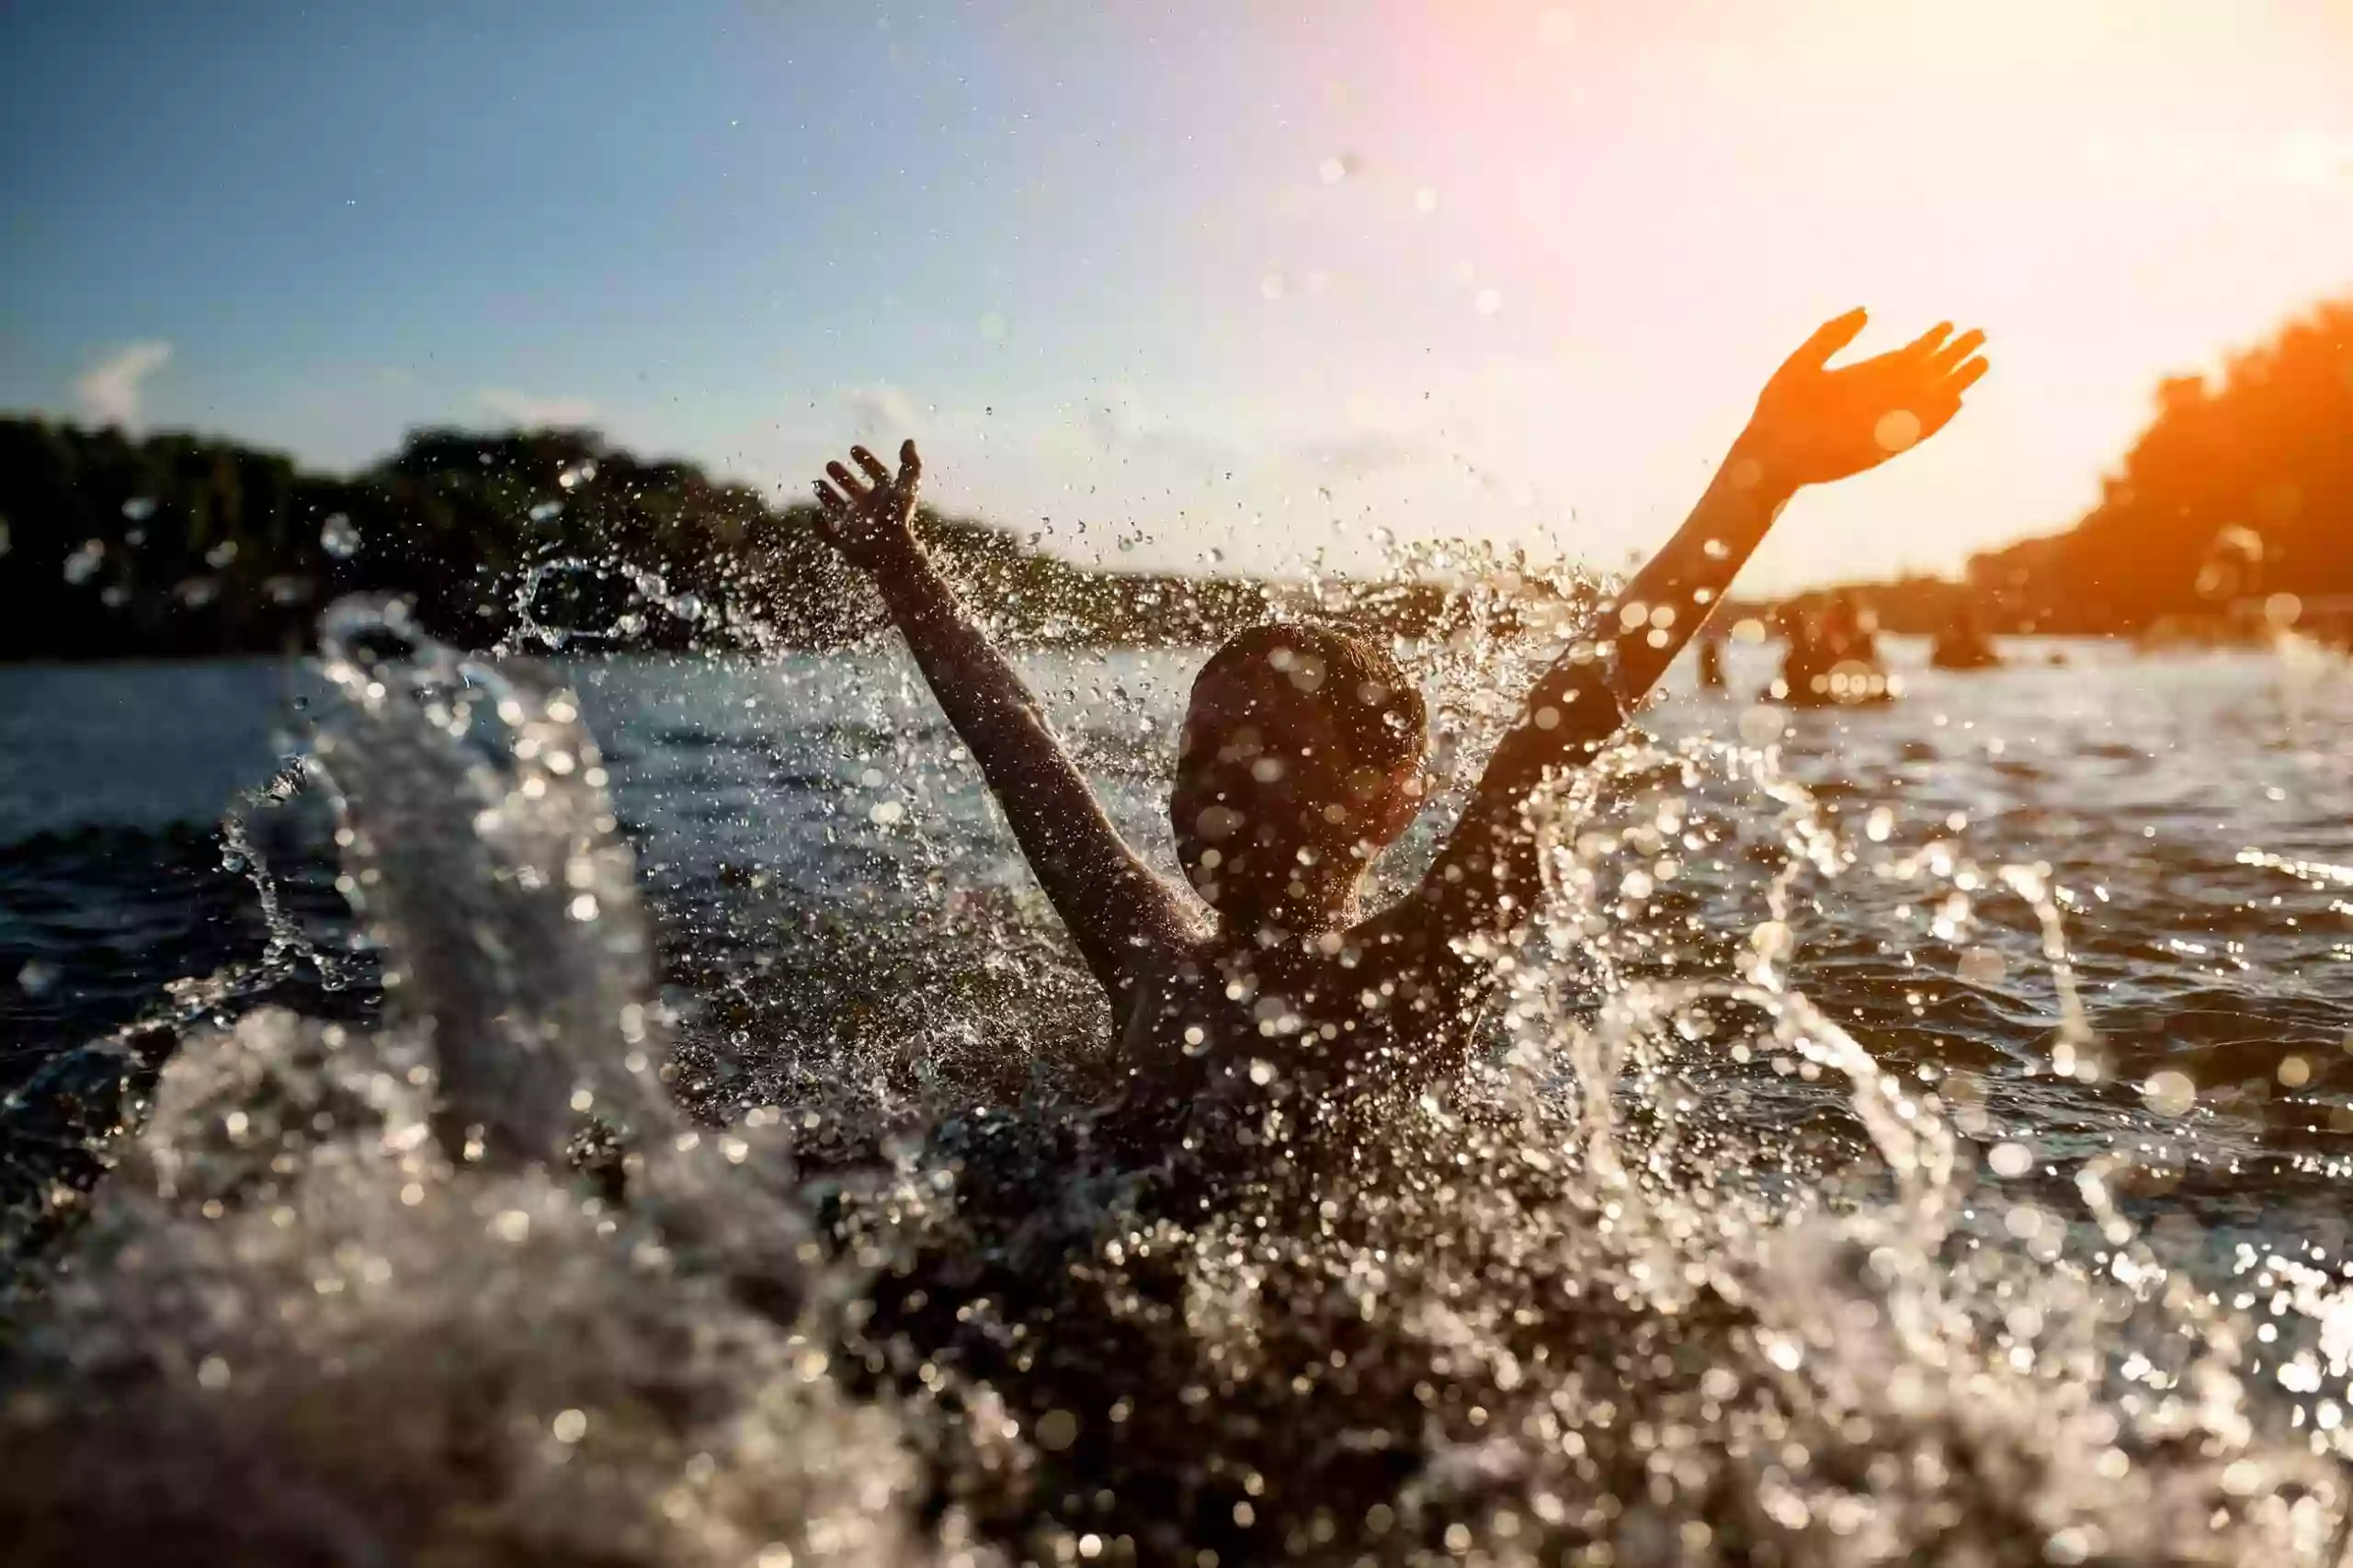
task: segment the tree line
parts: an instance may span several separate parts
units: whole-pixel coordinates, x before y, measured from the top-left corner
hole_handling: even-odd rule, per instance
[[[426,630],[462,646],[743,650],[833,646],[858,640],[880,625],[879,604],[816,533],[813,506],[772,506],[749,486],[715,481],[689,462],[640,459],[587,430],[416,430],[391,456],[350,477],[307,472],[283,455],[183,433],[147,437],[13,417],[0,426],[0,660],[89,659],[291,652],[307,646],[319,608],[346,592],[376,591],[407,596]],[[1061,643],[1207,642],[1274,613],[1317,607],[1410,637],[1442,631],[1461,614],[1454,594],[1435,581],[1354,582],[1310,597],[1299,585],[1082,568],[1027,547],[1005,530],[927,511],[917,525],[949,573],[1000,634],[1017,642]]]
[[[286,456],[192,434],[131,435],[16,417],[0,420],[0,660],[270,653],[304,646],[319,607],[339,594],[369,589],[409,596],[426,627],[459,644],[728,649],[831,646],[865,637],[879,623],[875,603],[823,544],[809,505],[772,506],[749,486],[715,481],[689,462],[641,460],[586,430],[416,430],[388,458],[349,477],[306,472]],[[2325,304],[2228,361],[2219,376],[2183,375],[2161,383],[2154,417],[2074,528],[1972,557],[1964,584],[1920,577],[1854,588],[1892,629],[1928,631],[1965,614],[1993,630],[2124,634],[2287,593],[2344,607],[2353,575],[2353,299]],[[1274,612],[1313,606],[1410,637],[1445,631],[1465,619],[1464,592],[1427,578],[1301,585],[1079,568],[977,521],[926,513],[920,522],[935,551],[1001,635],[1020,642],[1206,642]],[[1528,573],[1509,597],[1519,605],[1582,591]]]
[[[2279,594],[2313,603],[2353,594],[2353,298],[2324,304],[2286,324],[2268,341],[2232,356],[2217,376],[2189,374],[2165,379],[2157,389],[2154,415],[2103,485],[2100,500],[2071,529],[1973,557],[1968,583],[2004,626],[2073,633],[2138,632],[2169,618],[2210,618]]]

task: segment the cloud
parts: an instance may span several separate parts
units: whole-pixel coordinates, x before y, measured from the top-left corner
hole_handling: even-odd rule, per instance
[[[173,356],[173,345],[161,340],[142,340],[119,346],[100,357],[74,381],[73,390],[85,417],[97,424],[132,426],[138,423],[144,381],[164,367]]]
[[[2353,138],[2331,136],[2313,130],[2284,138],[2268,159],[2266,171],[2273,177],[2290,185],[2318,189],[2353,191]]]
[[[585,425],[595,419],[595,406],[585,399],[572,397],[540,397],[506,388],[483,388],[476,394],[476,402],[492,415],[521,426],[565,426]]]
[[[1265,454],[1257,448],[1238,443],[1199,424],[1173,418],[1147,403],[1134,386],[1117,382],[1091,394],[1070,426],[1074,435],[1095,449],[1124,458],[1167,465],[1182,472],[1218,472],[1255,465]]]
[[[1099,395],[1089,399],[1086,413],[1086,425],[1097,442],[1107,448],[1137,444],[1152,433],[1159,422],[1134,388],[1120,382],[1106,388]]]
[[[904,390],[887,382],[845,389],[840,397],[852,417],[856,433],[861,439],[902,438],[920,434],[925,419]]]
[[[1151,457],[1205,471],[1223,472],[1245,469],[1303,470],[1318,482],[1369,478],[1389,471],[1442,460],[1444,454],[1420,441],[1384,430],[1361,428],[1247,441],[1197,425],[1167,419],[1147,406],[1133,390],[1121,385],[1091,402],[1085,412],[1086,433],[1103,449]]]
[[[2125,144],[2101,138],[2087,144],[2085,155],[2091,168],[2104,179],[2125,176],[2178,183],[2238,179],[2328,192],[2353,192],[2353,137],[2307,128],[2267,142],[2229,145],[2185,138],[2168,142],[2143,138]]]
[[[1379,430],[1360,430],[1298,442],[1291,451],[1293,458],[1313,469],[1344,478],[1366,478],[1392,470],[1445,460],[1445,453],[1438,448],[1412,437]]]

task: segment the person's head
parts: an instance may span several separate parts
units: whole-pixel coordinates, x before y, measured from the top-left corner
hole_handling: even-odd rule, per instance
[[[1169,809],[1177,853],[1188,876],[1232,930],[1313,928],[1346,915],[1364,869],[1411,821],[1420,801],[1427,714],[1418,688],[1386,650],[1364,639],[1325,627],[1281,623],[1253,628],[1229,640],[1194,680]]]

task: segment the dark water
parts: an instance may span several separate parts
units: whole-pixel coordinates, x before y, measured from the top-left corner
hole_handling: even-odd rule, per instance
[[[527,801],[403,736],[358,729],[287,801],[247,801],[353,692],[289,665],[242,664],[0,671],[0,1084],[15,1086],[9,1196],[21,1210],[61,1164],[34,1129],[63,1053],[175,1008],[129,1054],[185,1059],[98,1233],[131,1256],[37,1291],[20,1392],[48,1423],[125,1358],[186,1396],[87,1400],[56,1451],[116,1456],[119,1484],[48,1474],[19,1514],[62,1540],[165,1520],[194,1561],[442,1551],[471,1562],[569,1555],[601,1539],[617,1561],[973,1560],[1791,1562],[2332,1561],[2353,1324],[2343,1196],[2353,1127],[2353,673],[2308,649],[2143,659],[2105,644],[2018,644],[2007,670],[1942,676],[1895,650],[1909,693],[1883,710],[1798,713],[1677,690],[1557,853],[1562,904],[1487,1068],[1346,1174],[1289,1172],[1214,1202],[1087,1146],[1103,1016],[954,740],[895,658],[579,662],[546,745],[601,746],[608,825],[583,759]],[[611,1260],[613,1215],[557,1176],[369,1175],[335,1113],[229,1186],[282,1221],[185,1217],[194,1146],[265,1123],[264,1106],[348,1092],[396,1127],[409,1085],[452,1079],[451,1013],[426,1046],[383,1022],[382,963],[493,1033],[528,1016],[588,1084],[616,1004],[654,1019],[612,1046],[663,1085],[629,1120],[751,1153],[672,1176],[662,1267]],[[1158,789],[1190,654],[1041,655],[1030,672],[1125,831],[1165,867]],[[1464,782],[1495,697],[1457,676],[1441,699],[1440,774]],[[473,1403],[483,1431],[530,1428],[471,1492],[438,1450]],[[529,828],[595,914],[532,915]],[[340,1433],[370,1411],[425,1447],[334,1468]],[[293,1430],[310,1434],[307,1515],[258,1483]],[[116,1418],[221,1447],[123,1457]],[[712,1240],[718,1207],[759,1217],[755,1239]],[[638,997],[628,933],[639,900],[651,930]],[[380,1264],[401,1309],[354,1313]],[[1763,684],[1763,652],[1734,649],[1733,687]],[[1397,880],[1428,849],[1427,824],[1382,869]],[[794,1278],[749,1291],[762,1253]],[[267,1307],[311,1274],[317,1301]],[[1615,1109],[1575,1085],[1622,1082]]]
[[[2131,1066],[2168,1059],[2218,1088],[2277,1075],[2266,1052],[2302,1051],[2328,1074],[2353,1023],[2352,679],[2342,665],[2236,653],[2141,659],[2102,644],[2018,644],[2017,666],[1984,676],[1909,669],[1910,700],[1885,710],[1800,713],[1681,690],[1652,716],[1661,735],[1782,728],[1785,766],[1858,838],[1915,847],[1939,840],[1977,864],[2043,863],[2067,915],[2067,941],[2097,1027]],[[896,930],[990,913],[1045,950],[1060,939],[983,790],[912,675],[894,661],[787,660],[773,667],[659,658],[590,662],[569,669],[607,753],[615,797],[686,1005],[715,1014],[777,968],[870,947]],[[131,1019],[173,981],[257,952],[268,934],[245,876],[224,868],[219,821],[301,744],[309,683],[293,665],[224,662],[0,671],[0,967],[18,983],[0,990],[6,1074]],[[1873,1049],[1979,1064],[2031,1062],[2057,1016],[2031,911],[1997,888],[1955,911],[1853,876],[1808,916],[1811,937],[1794,972],[1817,1001],[1863,1011]],[[1120,653],[1035,659],[1033,671],[1124,830],[1163,866],[1174,865],[1159,805],[1165,737],[1195,655]],[[286,824],[257,814],[306,920],[330,935],[347,926],[321,816]],[[1734,687],[1761,683],[1767,662],[1736,664]],[[1442,809],[1397,857],[1408,872]],[[865,960],[869,995],[835,1001],[888,1006]],[[901,964],[936,956],[911,937]]]

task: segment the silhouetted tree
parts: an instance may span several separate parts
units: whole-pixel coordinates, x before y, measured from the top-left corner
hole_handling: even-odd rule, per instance
[[[570,648],[749,649],[842,644],[880,626],[879,608],[815,533],[811,506],[769,506],[752,488],[716,482],[684,461],[644,461],[585,430],[413,431],[396,453],[349,479],[304,473],[284,456],[181,434],[134,439],[113,428],[90,432],[28,418],[0,420],[0,659],[77,659],[281,652],[306,644],[319,607],[339,594],[365,589],[407,595],[428,631],[466,647],[513,640]],[[1014,641],[1081,643],[1209,642],[1266,616],[1282,593],[1252,580],[1090,571],[1025,548],[1009,534],[976,522],[926,514],[918,527],[997,632]],[[1436,585],[1385,583],[1342,592],[1354,619],[1411,636],[1432,626],[1448,598]]]
[[[1998,601],[2004,621],[2028,620],[2051,631],[2132,631],[2167,614],[2218,610],[2234,598],[2286,591],[2307,597],[2353,594],[2353,299],[2328,303],[2285,326],[2271,341],[2232,358],[2218,381],[2194,375],[2169,378],[2158,387],[2155,415],[2103,487],[2102,499],[2072,530],[1978,556],[1971,564],[1972,582]]]

